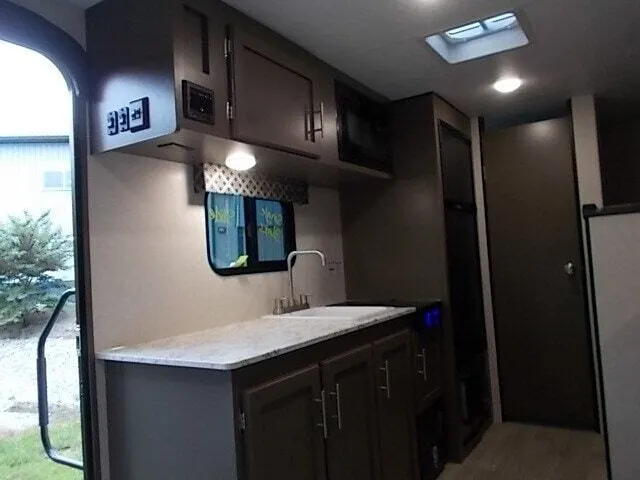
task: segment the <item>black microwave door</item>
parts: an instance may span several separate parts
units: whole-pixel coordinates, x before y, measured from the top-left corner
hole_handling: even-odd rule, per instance
[[[340,159],[345,162],[352,163],[379,170],[390,171],[391,167],[389,143],[389,111],[387,106],[371,99],[341,84],[336,85],[338,111],[338,136]]]

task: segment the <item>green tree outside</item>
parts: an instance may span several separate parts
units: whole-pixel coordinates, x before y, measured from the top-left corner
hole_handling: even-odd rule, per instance
[[[9,216],[7,220],[0,224],[0,326],[20,322],[25,325],[30,315],[50,309],[55,306],[60,290],[64,288],[64,283],[50,274],[70,268],[69,262],[73,257],[73,241],[71,236],[64,234],[61,228],[52,224],[50,210],[37,216],[25,211],[21,216]]]

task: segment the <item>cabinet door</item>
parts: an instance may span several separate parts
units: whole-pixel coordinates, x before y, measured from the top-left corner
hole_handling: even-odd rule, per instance
[[[275,480],[290,479],[326,480],[326,463],[324,445],[325,410],[324,393],[321,388],[319,367],[315,365],[308,368],[249,390],[244,393],[243,399],[246,418],[246,429],[244,433],[246,480]]]
[[[327,454],[328,476],[331,480],[374,480],[379,478],[379,461],[377,437],[377,422],[375,404],[374,366],[371,346],[367,345],[328,360],[322,364],[323,385],[328,393],[329,431],[327,442]]]
[[[386,338],[374,344],[374,355],[377,377],[377,407],[380,442],[381,476],[382,480],[412,480],[417,478],[415,411],[413,407],[413,384],[415,369],[412,354],[413,349],[411,332],[406,330]]]
[[[178,109],[182,125],[186,128],[221,137],[229,137],[229,123],[226,112],[226,102],[228,98],[225,52],[226,25],[216,12],[212,12],[210,4],[207,0],[185,0],[175,6],[176,39],[175,44],[176,51],[174,57],[176,69],[175,73],[176,89],[180,94]]]
[[[414,356],[415,360],[414,365],[415,379],[414,383],[416,400],[416,404],[420,407],[423,402],[441,390],[441,382],[442,378],[441,374],[440,345],[439,341],[435,338],[420,338],[417,334],[414,337]]]
[[[320,143],[315,141],[314,124],[319,123],[318,116],[314,114],[314,84],[315,68],[303,60],[260,38],[253,36],[234,26],[227,29],[231,45],[230,75],[231,79],[233,112],[231,123],[232,127],[232,137],[238,140],[313,157],[319,156]]]

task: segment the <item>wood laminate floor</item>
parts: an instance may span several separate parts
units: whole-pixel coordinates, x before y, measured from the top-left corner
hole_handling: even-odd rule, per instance
[[[606,480],[606,468],[604,443],[601,437],[596,433],[508,423],[492,426],[477,447],[462,465],[449,464],[438,480]]]

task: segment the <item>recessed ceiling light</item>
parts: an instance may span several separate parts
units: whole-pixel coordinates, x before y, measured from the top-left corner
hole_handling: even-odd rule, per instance
[[[497,91],[505,94],[514,92],[522,86],[523,82],[520,78],[516,77],[506,77],[497,81],[493,84],[493,88]]]
[[[252,168],[256,165],[256,160],[254,156],[248,153],[242,152],[236,152],[231,154],[226,158],[225,163],[227,167],[233,170],[240,171],[244,171],[248,170]]]

